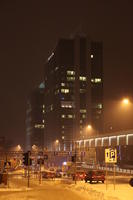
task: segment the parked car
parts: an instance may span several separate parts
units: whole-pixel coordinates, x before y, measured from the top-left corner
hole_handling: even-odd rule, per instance
[[[47,171],[43,171],[42,174],[42,178],[48,179],[51,178],[53,178],[51,179],[55,178],[55,173],[53,172]]]
[[[105,175],[103,171],[97,170],[91,170],[87,172],[84,180],[86,181],[84,182],[88,182],[88,180],[91,184],[93,181],[97,182],[101,181],[103,184],[105,180]]]
[[[72,175],[73,179],[74,181],[76,176],[76,180],[84,180],[86,175],[84,171],[77,171],[79,172],[75,172],[77,173]]]
[[[129,182],[130,186],[132,186],[133,188],[133,178],[131,178]]]
[[[55,175],[56,178],[61,178],[62,176],[60,172],[56,172]]]

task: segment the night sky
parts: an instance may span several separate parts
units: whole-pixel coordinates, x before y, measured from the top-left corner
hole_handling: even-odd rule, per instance
[[[60,37],[68,37],[81,30],[89,35],[94,40],[103,41],[104,53],[103,59],[104,63],[104,89],[105,111],[105,127],[113,126],[117,128],[133,128],[133,112],[128,113],[129,121],[122,112],[120,115],[125,117],[120,119],[120,118],[114,114],[116,111],[115,106],[121,98],[125,95],[133,97],[133,5],[132,0],[113,0],[109,1],[105,0],[76,0],[52,0],[0,0],[0,95],[0,136],[4,136],[8,139],[12,139],[16,144],[24,142],[25,138],[25,122],[26,104],[27,98],[32,89],[40,83],[43,79],[43,66],[46,59],[51,53]],[[122,125],[118,123],[122,120]]]

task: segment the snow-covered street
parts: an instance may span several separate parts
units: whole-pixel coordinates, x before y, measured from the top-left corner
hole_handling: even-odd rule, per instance
[[[93,183],[95,184],[86,183],[83,181],[77,181],[75,185],[74,181],[73,181],[65,179],[63,180],[59,179],[55,180],[43,180],[40,185],[38,179],[34,179],[30,180],[30,188],[27,188],[27,181],[26,179],[21,177],[22,176],[17,176],[17,178],[14,176],[9,182],[8,186],[0,185],[0,200],[44,200],[42,199],[51,200],[132,200],[133,196],[133,189],[128,183],[128,177],[117,177],[115,188],[115,190],[114,191],[114,186],[112,182],[108,182],[108,185],[100,183],[98,184]]]

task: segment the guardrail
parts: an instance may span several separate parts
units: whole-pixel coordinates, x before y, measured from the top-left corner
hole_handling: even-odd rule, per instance
[[[100,166],[88,165],[88,167],[86,168],[91,169],[105,170],[112,172],[114,171],[114,168],[112,167],[108,167],[107,165],[107,168],[103,166]],[[115,166],[115,171],[119,173],[133,175],[133,169],[124,169],[120,168],[117,166]]]

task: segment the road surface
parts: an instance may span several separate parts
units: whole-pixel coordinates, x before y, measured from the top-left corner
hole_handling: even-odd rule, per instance
[[[44,185],[33,187],[35,188],[31,188],[31,190],[25,191],[27,190],[21,191],[7,191],[9,192],[4,191],[0,191],[0,200],[90,200],[92,199],[87,197],[86,198],[82,197],[82,195],[75,192],[71,190],[69,190],[66,186],[65,188],[65,184],[58,185],[54,184],[56,185],[47,184],[47,182],[45,183],[42,184]]]

